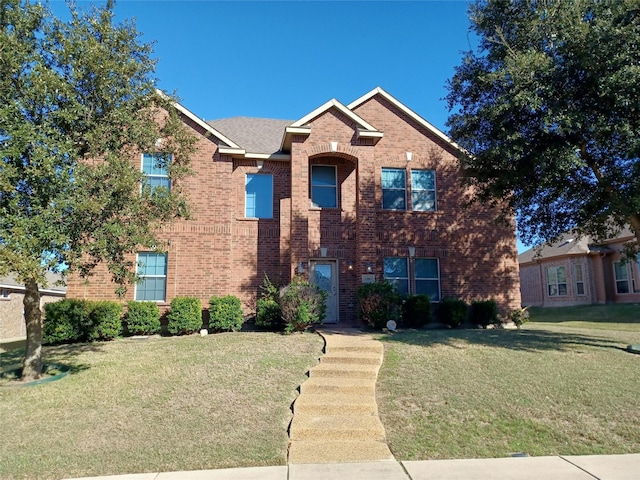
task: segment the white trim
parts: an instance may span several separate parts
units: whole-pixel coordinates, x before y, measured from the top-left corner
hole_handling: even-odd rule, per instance
[[[49,294],[62,296],[66,296],[66,291],[62,290],[58,290],[46,289],[39,288],[39,293],[43,294]],[[26,291],[26,288],[24,286],[16,285],[4,284],[0,284],[0,289],[3,289],[17,291]]]
[[[250,153],[245,153],[245,158],[251,159],[266,160],[283,161],[287,161],[291,160],[291,154],[272,154]]]
[[[376,88],[347,105],[348,109],[352,110],[376,95],[380,95],[395,106],[401,110],[411,118],[416,121],[437,136],[452,146],[464,153],[468,153],[464,149],[457,144],[449,137],[437,128],[389,94],[380,87],[376,87]]]
[[[243,149],[239,147],[230,147],[218,146],[218,152],[221,154],[238,155],[243,156],[246,154],[246,150]]]
[[[376,131],[378,130],[363,119],[340,102],[334,98],[330,100],[291,125],[291,126],[286,129],[293,127],[301,127],[306,125],[310,121],[314,119],[331,108],[335,107],[342,113],[347,116],[355,122],[359,124],[367,130],[372,131]]]

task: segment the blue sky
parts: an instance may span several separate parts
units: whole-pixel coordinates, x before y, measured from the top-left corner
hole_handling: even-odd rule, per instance
[[[441,130],[447,133],[446,83],[461,60],[462,52],[476,47],[475,37],[469,32],[468,2],[459,0],[429,1],[181,1],[121,0],[116,2],[115,12],[119,20],[134,19],[144,42],[153,42],[160,88],[177,94],[184,106],[206,120],[238,116],[264,117],[297,120],[333,97],[346,104],[379,86]],[[67,8],[63,0],[51,0],[54,14],[64,17]],[[78,6],[87,7],[90,2],[78,1]]]

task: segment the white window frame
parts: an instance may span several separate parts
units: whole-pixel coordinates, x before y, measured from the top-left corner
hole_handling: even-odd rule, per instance
[[[437,299],[432,298],[431,301],[435,303],[438,303],[442,297],[441,294],[441,289],[440,270],[439,259],[431,257],[416,257],[413,262],[414,270],[413,275],[414,277],[415,293],[418,294],[417,281],[437,281],[438,287]],[[435,260],[437,269],[437,277],[432,278],[422,277],[417,276],[417,270],[415,263],[421,260]]]
[[[273,209],[274,187],[274,182],[273,175],[269,174],[255,173],[247,173],[245,176],[245,205],[244,212],[245,218],[268,219],[273,219]],[[247,215],[248,211],[247,210],[248,206],[247,201],[247,190],[246,188],[250,177],[267,177],[270,179],[271,185],[270,197],[268,202],[269,208],[269,216],[251,216]],[[259,198],[256,198],[256,205],[258,202]]]
[[[407,186],[407,173],[406,169],[402,168],[388,167],[381,167],[381,177],[382,203],[382,209],[390,211],[408,211]],[[382,180],[384,171],[402,171],[404,174],[404,188],[385,188]],[[385,207],[384,202],[384,191],[398,191],[402,190],[404,195],[404,208],[393,208]]]
[[[171,181],[168,173],[160,174],[148,174],[144,172],[144,168],[145,156],[154,157],[157,155],[153,153],[143,153],[141,157],[141,170],[146,178],[166,179],[167,185],[166,185],[168,190],[171,190]],[[149,183],[149,185],[152,190],[158,187],[156,186],[152,186]],[[172,155],[169,160],[169,164],[172,160]]]
[[[164,299],[154,299],[150,300],[144,299],[142,300],[138,298],[139,290],[139,282],[135,286],[134,299],[137,301],[146,301],[160,303],[165,303],[167,296],[167,281],[168,259],[168,254],[159,252],[146,251],[144,252],[139,252],[136,256],[136,272],[138,276],[142,279],[149,278],[164,278]],[[141,263],[140,256],[141,254],[145,254],[164,255],[165,259],[165,271],[163,275],[140,275],[139,271]]]
[[[574,265],[574,276],[575,292],[576,296],[586,296],[586,285],[584,279],[584,265],[580,263]],[[580,285],[582,288],[582,294],[579,290]]]
[[[567,286],[566,267],[562,266],[555,266],[553,267],[547,267],[547,295],[550,297],[562,297],[568,295]],[[562,269],[564,274],[565,282],[559,282],[558,274],[560,269]],[[564,285],[564,293],[561,293],[560,285]],[[555,291],[556,292],[552,293],[552,287],[555,286]],[[554,272],[553,279],[551,272]]]
[[[616,294],[620,295],[624,295],[636,293],[636,284],[635,273],[633,269],[633,262],[629,261],[627,262],[617,261],[612,264],[615,285],[616,289]],[[624,272],[626,278],[618,278],[617,274],[616,265],[620,265],[620,272]],[[627,287],[627,291],[623,292],[619,291],[619,283],[626,283]]]
[[[412,211],[423,212],[432,212],[437,211],[437,195],[436,174],[435,170],[431,169],[411,169],[410,173],[411,175],[411,205]],[[429,209],[416,209],[414,205],[414,192],[424,192],[433,192],[434,201],[433,202],[433,208]],[[433,176],[433,189],[419,189],[415,187],[414,182],[414,178],[413,176],[414,172],[432,172]]]
[[[10,293],[8,289],[2,289],[0,292],[0,299],[10,299]]]
[[[395,257],[389,256],[391,257],[383,257],[383,276],[385,281],[387,281],[395,286],[397,281],[406,281],[407,289],[407,294],[411,293],[411,285],[410,280],[411,276],[409,258],[405,257]],[[384,271],[384,262],[388,259],[395,259],[393,260],[401,259],[406,262],[406,267],[407,277],[393,277],[387,276],[386,271]]]
[[[313,164],[315,165],[311,165],[310,172],[310,193],[312,205],[315,208],[339,208],[338,189],[338,175],[337,166],[335,165]],[[334,179],[335,183],[333,186],[319,185],[314,185],[314,179],[313,170],[318,167],[332,168],[334,172]],[[314,188],[330,189],[334,189],[335,206],[322,206],[315,203],[313,197],[313,192]]]

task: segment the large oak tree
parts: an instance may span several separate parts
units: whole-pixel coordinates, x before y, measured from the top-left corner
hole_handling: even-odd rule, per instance
[[[636,0],[601,1],[593,0],[481,0],[470,7],[471,29],[479,39],[477,50],[466,53],[448,84],[448,104],[452,112],[448,120],[451,138],[470,153],[461,160],[468,183],[475,186],[480,201],[506,200],[509,213],[515,213],[522,239],[529,244],[553,240],[570,229],[604,239],[629,225],[640,242],[640,2]]]
[[[136,278],[133,252],[160,245],[154,234],[160,224],[189,213],[178,180],[188,173],[188,160],[193,147],[193,138],[172,107],[173,99],[156,90],[151,46],[142,42],[133,22],[115,23],[112,0],[101,7],[83,11],[70,4],[70,21],[55,19],[46,5],[25,0],[0,0],[0,275],[12,274],[27,287],[24,302],[27,342],[23,370],[23,380],[38,378],[42,370],[41,346],[42,332],[39,286],[46,285],[45,272],[65,266],[86,276],[100,262],[105,262],[121,294]],[[150,189],[132,160],[143,152],[155,152],[172,179],[171,191],[165,188]]]

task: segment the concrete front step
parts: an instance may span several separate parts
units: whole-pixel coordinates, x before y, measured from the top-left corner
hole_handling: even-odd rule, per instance
[[[373,340],[361,340],[357,342],[340,340],[334,340],[325,340],[325,352],[338,351],[367,352],[379,354],[383,354],[384,350],[384,347],[381,342]]]
[[[307,393],[298,397],[293,406],[294,415],[300,413],[304,414],[327,415],[378,415],[377,403],[374,396],[368,395],[343,395],[334,393],[324,394],[311,394]]]
[[[320,363],[358,364],[365,365],[375,365],[380,366],[382,362],[382,355],[370,352],[359,352],[339,351],[337,352],[329,351],[320,358]]]
[[[289,448],[289,464],[298,464],[363,462],[393,460],[394,458],[386,444],[382,442],[362,440],[353,441],[347,440],[339,440],[331,442],[309,440],[292,442]]]
[[[293,420],[291,424],[289,433],[291,441],[308,440],[372,440],[381,442],[385,440],[385,431],[381,422],[377,416],[366,415],[364,416],[346,416],[340,415],[332,416],[299,414],[294,416]]]
[[[337,363],[320,363],[309,370],[309,377],[339,377],[376,379],[379,368],[377,365],[363,364],[357,364],[349,363],[345,364]]]
[[[300,395],[309,393],[314,394],[336,393],[343,394],[366,395],[371,395],[375,398],[375,379],[327,377],[309,377],[300,387]]]

